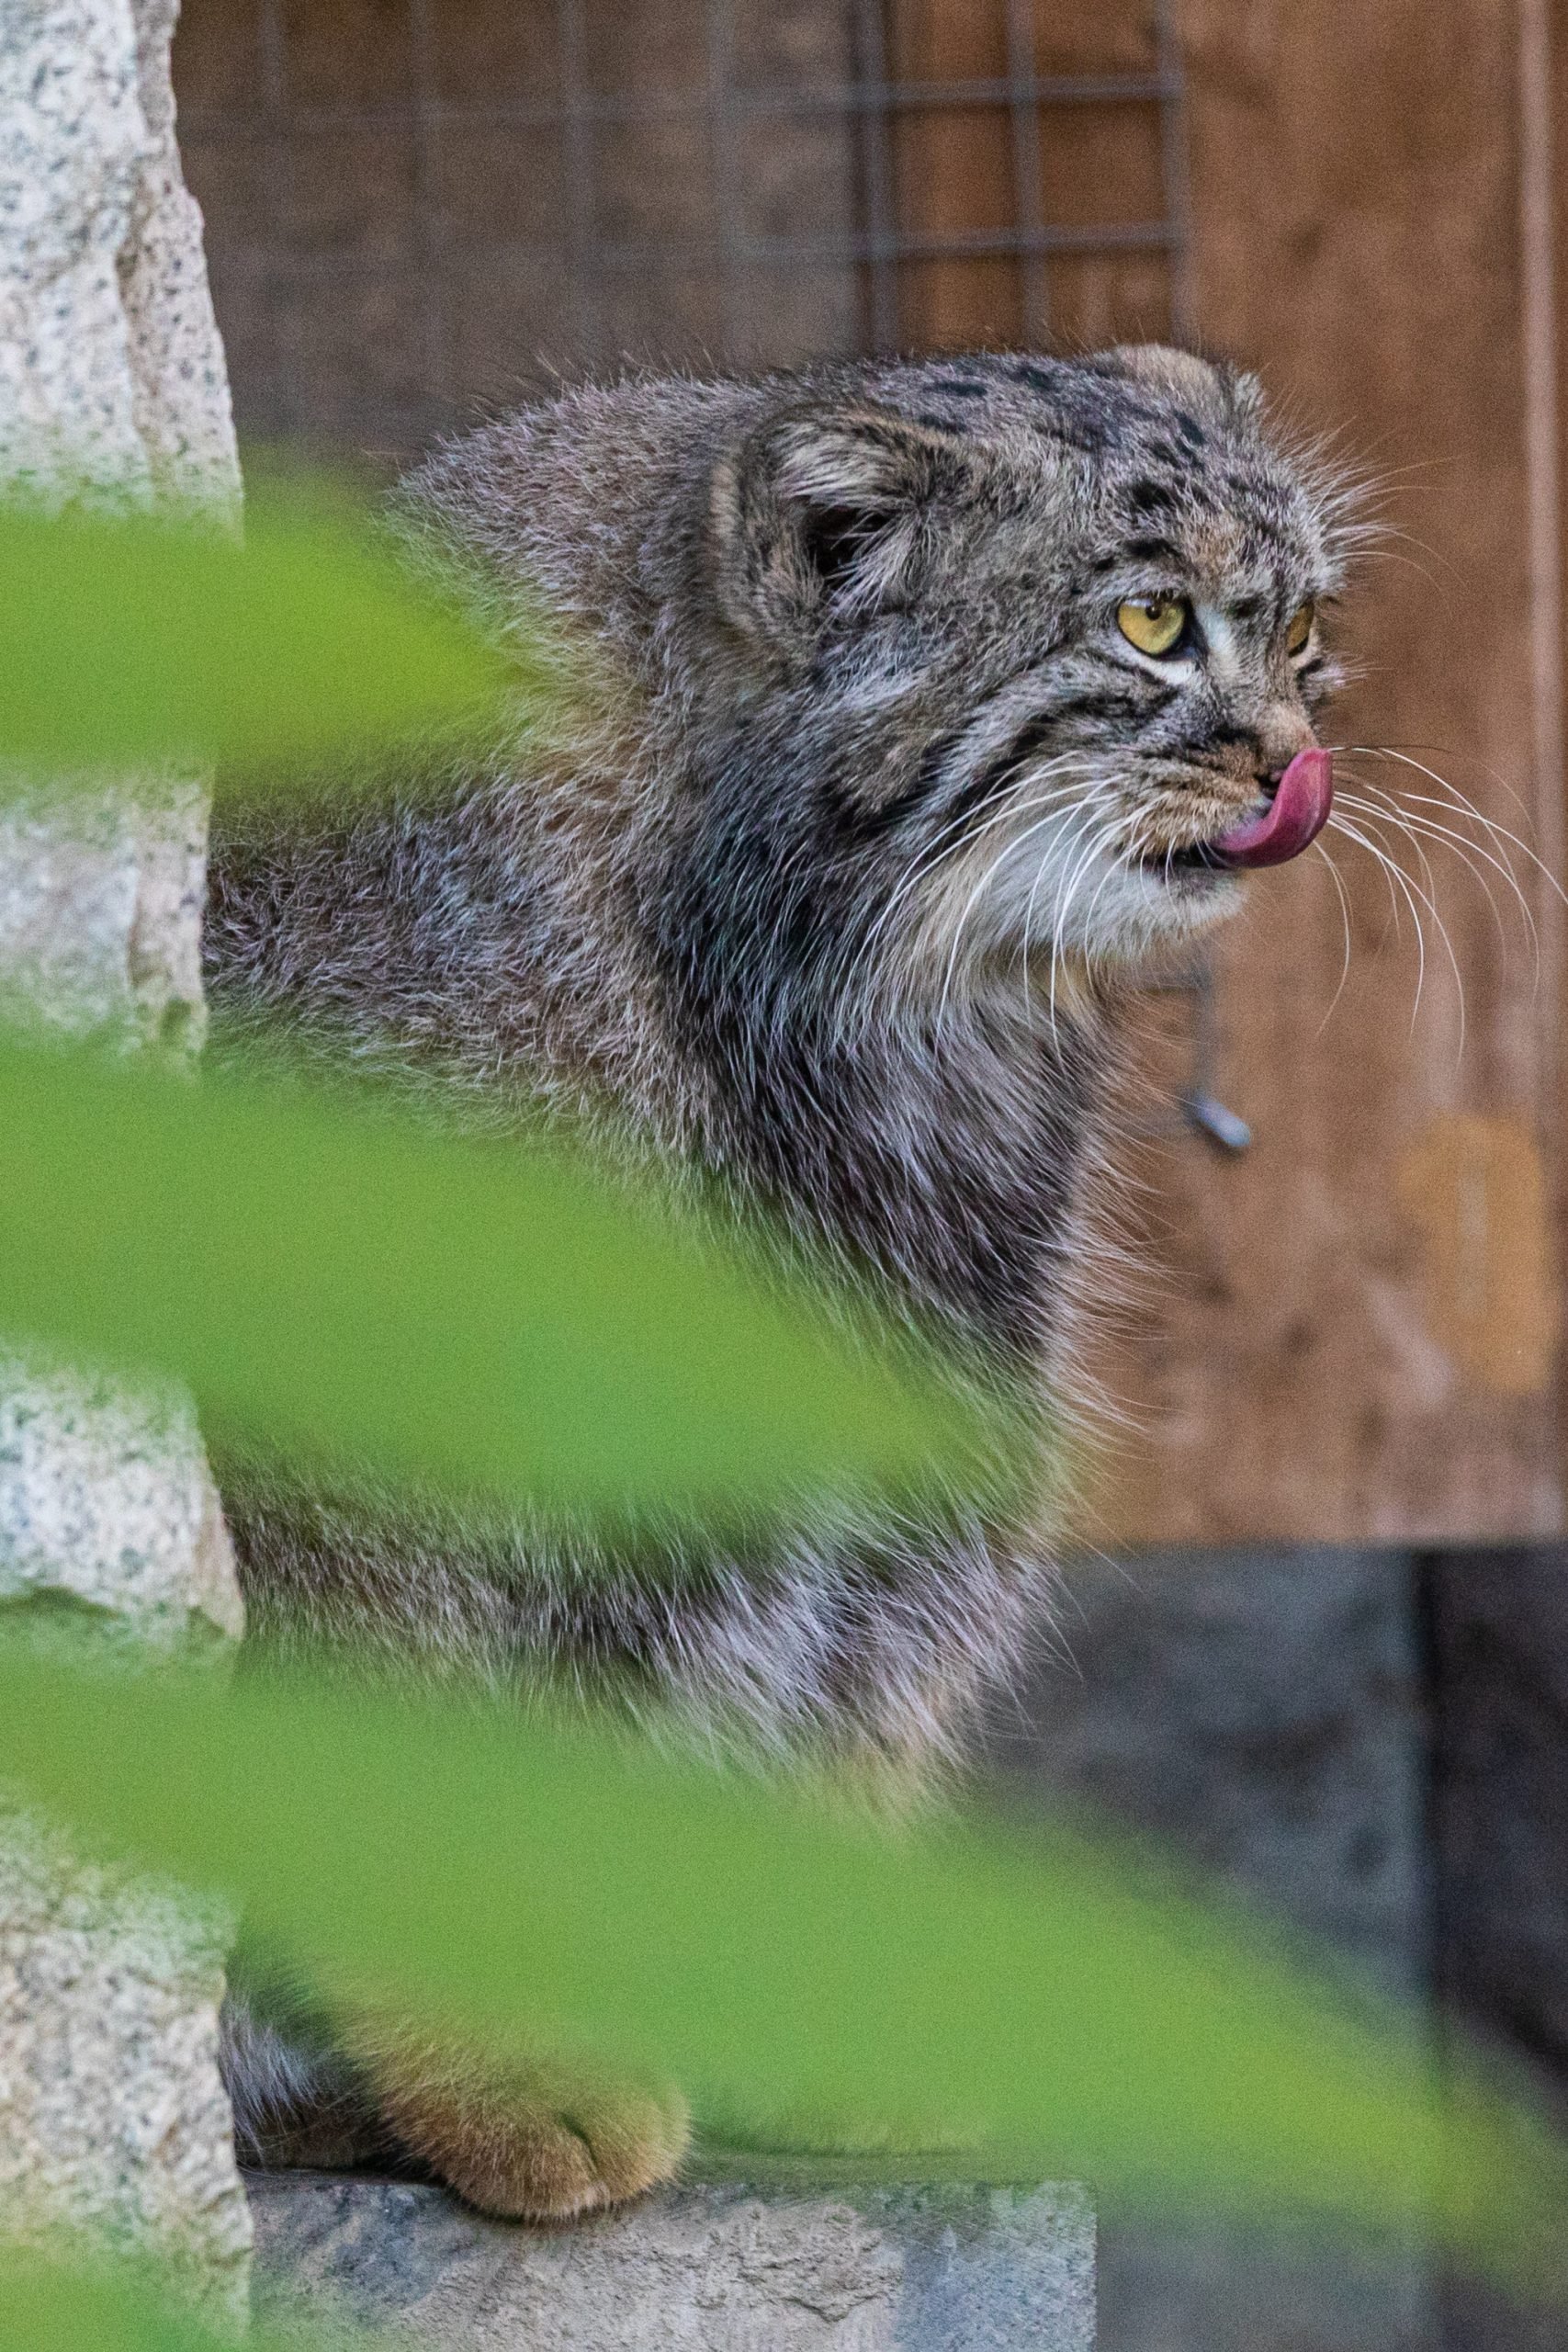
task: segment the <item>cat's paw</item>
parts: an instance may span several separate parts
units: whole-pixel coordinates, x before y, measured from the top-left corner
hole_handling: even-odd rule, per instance
[[[679,2095],[581,2074],[555,2061],[515,2062],[503,2067],[412,2062],[382,2052],[374,2063],[378,2105],[394,2135],[461,2197],[488,2214],[542,2222],[565,2220],[627,2200],[676,2177],[690,2137],[687,2109]]]

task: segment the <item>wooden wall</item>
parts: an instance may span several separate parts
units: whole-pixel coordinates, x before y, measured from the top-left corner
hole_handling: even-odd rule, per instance
[[[1505,910],[1499,932],[1482,892],[1450,856],[1434,854],[1434,895],[1452,942],[1464,999],[1428,919],[1426,985],[1413,1019],[1417,956],[1371,858],[1337,842],[1353,950],[1341,993],[1342,921],[1330,874],[1318,859],[1258,880],[1245,927],[1220,956],[1223,1089],[1255,1128],[1255,1148],[1230,1161],[1186,1140],[1158,1153],[1153,1220],[1165,1291],[1152,1317],[1113,1352],[1112,1375],[1146,1423],[1108,1466],[1102,1528],[1118,1538],[1467,1538],[1550,1532],[1562,1524],[1558,1286],[1561,923],[1517,852],[1544,948],[1539,975],[1527,933]],[[1551,707],[1559,648],[1534,629],[1558,557],[1552,516],[1532,573],[1532,523],[1550,496],[1551,370],[1534,384],[1534,483],[1527,329],[1550,296],[1550,251],[1527,273],[1525,200],[1544,157],[1521,137],[1521,12],[1517,0],[1388,0],[1357,10],[1281,10],[1263,0],[1180,0],[1189,78],[1197,313],[1204,340],[1260,369],[1277,400],[1311,429],[1333,429],[1384,484],[1375,503],[1394,533],[1366,564],[1346,618],[1362,678],[1332,723],[1337,741],[1404,746],[1552,858],[1560,854],[1562,780]],[[1341,762],[1349,775],[1439,792],[1418,774],[1365,758]]]
[[[485,411],[547,395],[558,380],[632,364],[769,364],[858,347],[862,332],[861,272],[832,250],[857,227],[859,159],[852,119],[829,108],[750,117],[726,145],[707,106],[715,43],[703,0],[581,0],[576,40],[558,0],[183,0],[173,59],[186,176],[205,213],[209,269],[243,435],[371,457],[390,470]],[[735,86],[812,98],[853,74],[852,12],[844,0],[731,0],[725,69]],[[816,251],[751,271],[725,266],[727,243],[789,238]]]

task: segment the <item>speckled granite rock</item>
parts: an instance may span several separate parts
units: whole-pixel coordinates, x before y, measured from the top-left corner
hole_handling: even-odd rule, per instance
[[[107,1639],[170,1650],[243,1632],[243,1615],[228,1534],[188,1403],[180,1394],[130,1394],[100,1378],[27,1370],[17,1360],[0,1354],[0,1607],[12,1612],[6,1622],[65,1608],[77,1623],[94,1623]]]
[[[142,503],[154,495],[207,509],[237,505],[239,481],[226,375],[207,283],[197,209],[183,185],[175,142],[169,51],[179,0],[6,0],[0,51],[0,481],[50,503],[81,486],[108,503]]]
[[[207,797],[204,786],[188,779],[137,779],[89,793],[77,789],[64,806],[33,785],[0,802],[0,1012],[30,1024],[180,1056],[198,1047],[204,1023],[199,958],[199,926],[204,887]]]
[[[199,220],[180,180],[167,60],[177,0],[7,0],[0,40],[0,490],[40,505],[185,506],[225,521],[237,510],[239,481],[224,368],[202,267]],[[84,1863],[37,1822],[11,1809],[0,1824],[0,2230],[34,2238],[66,2222],[174,2260],[208,2307],[237,2321],[246,2310],[249,2224],[215,2060],[224,1922],[170,1891]],[[179,1397],[136,1396],[0,1352],[0,1634],[126,1650],[220,1649],[243,1621],[233,1562],[192,1415]],[[193,780],[143,776],[54,797],[41,782],[0,806],[0,1012],[116,1046],[188,1054],[200,1038],[199,932],[206,796]]]
[[[392,2343],[466,2352],[592,2347],[592,2352],[1089,2352],[1094,2342],[1094,2217],[1085,2192],[1075,2187],[1021,2188],[854,2182],[837,2166],[817,2177],[802,2164],[776,2172],[761,2160],[757,2170],[660,2193],[623,2212],[557,2231],[534,2230],[483,2221],[433,2187],[315,2176],[254,2176],[257,2307],[287,2340],[309,2341],[311,2325],[330,2312],[373,2325]]]
[[[216,2068],[217,2013],[230,1921],[217,1911],[204,1914],[186,1896],[83,1861],[35,1819],[0,1815],[0,2215],[7,2237],[44,2243],[64,2223],[112,2244],[156,2252],[213,2317],[243,2320],[247,2311],[251,2222],[233,2165],[231,2120]]]

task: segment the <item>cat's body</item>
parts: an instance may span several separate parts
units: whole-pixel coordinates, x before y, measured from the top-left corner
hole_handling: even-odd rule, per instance
[[[254,820],[215,842],[209,966],[221,1034],[275,1021],[502,1121],[554,1100],[804,1236],[1042,1414],[1068,1395],[1076,1305],[1095,1276],[1086,1234],[1125,978],[1231,904],[1235,888],[1201,849],[1250,816],[1311,735],[1308,705],[1330,680],[1309,608],[1337,584],[1333,503],[1269,443],[1248,383],[1157,349],[1075,365],[1001,358],[845,368],[750,383],[646,383],[581,393],[473,436],[416,476],[404,511],[412,535],[458,560],[495,620],[545,612],[574,684],[524,749],[439,796],[407,794],[291,831]],[[913,1775],[953,1746],[985,1684],[1008,1669],[1043,1610],[1048,1570],[1040,1529],[984,1526],[963,1510],[796,1531],[739,1555],[693,1536],[679,1576],[650,1575],[646,1556],[586,1577],[538,1531],[474,1541],[434,1519],[378,1524],[245,1480],[229,1496],[255,1640],[523,1691],[555,1678],[665,1710],[713,1740]],[[236,2014],[230,2066],[251,2141],[280,2154],[304,2145],[327,2091],[359,2119],[357,2146],[389,2139],[503,2210],[563,2211],[628,2192],[669,2169],[681,2136],[669,2107],[618,2109],[562,2170],[544,2150],[559,2102],[478,2092],[393,2034],[329,2062],[288,2051],[274,2028]],[[1186,636],[1150,652],[1140,637],[1180,605]]]

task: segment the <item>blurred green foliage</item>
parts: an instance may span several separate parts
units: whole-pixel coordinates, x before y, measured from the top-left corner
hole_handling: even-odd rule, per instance
[[[446,604],[421,588],[344,502],[300,481],[252,505],[243,544],[210,526],[147,517],[47,516],[0,504],[0,791],[31,772],[90,781],[94,772],[233,761],[252,775],[282,777],[294,763],[421,733],[481,723],[537,682],[538,666],[525,645],[501,655]]]
[[[606,1181],[579,1153],[455,1136],[389,1117],[384,1106],[256,1074],[207,1073],[200,1083],[130,1061],[0,1042],[0,1325],[12,1333],[112,1365],[152,1367],[186,1382],[214,1433],[265,1439],[316,1469],[351,1465],[452,1491],[633,1516],[668,1509],[761,1508],[852,1486],[915,1487],[976,1469],[1000,1428],[912,1358],[847,1340],[803,1294],[783,1297]]]
[[[254,1930],[330,1999],[384,2005],[502,2050],[547,2039],[605,2062],[671,2071],[720,2122],[739,2112],[786,2142],[886,2141],[937,2151],[921,2167],[1018,2177],[1085,2173],[1122,2199],[1435,2228],[1456,2253],[1510,2277],[1534,2278],[1551,2247],[1568,2169],[1550,2136],[1461,2073],[1438,2083],[1429,2035],[1391,2004],[1339,2001],[1258,1933],[1170,1883],[1140,1889],[1130,1852],[1089,1844],[1062,1826],[1025,1841],[961,1820],[897,1833],[848,1820],[804,1789],[792,1795],[672,1761],[626,1736],[521,1722],[517,1714],[268,1684],[223,1692],[199,1673],[81,1678],[15,1652],[0,1652],[0,1773],[85,1838],[242,1900]]]
[[[169,2283],[154,2267],[124,2261],[113,2269],[93,2268],[73,2272],[58,2264],[26,2258],[0,2263],[0,2352],[234,2352],[236,2337],[226,2326],[205,2323],[170,2296]],[[291,2328],[286,2337],[260,2325],[248,2329],[241,2340],[248,2352],[299,2352],[300,2336]],[[371,2339],[360,2333],[323,2328],[310,2336],[315,2352],[371,2352]]]

